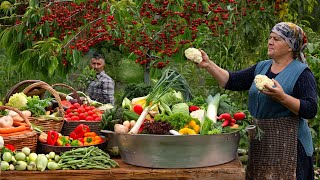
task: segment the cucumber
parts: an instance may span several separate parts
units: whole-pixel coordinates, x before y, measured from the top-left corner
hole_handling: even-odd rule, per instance
[[[137,120],[139,117],[139,115],[132,111],[126,110],[124,110],[123,113],[123,115],[127,118],[131,120]]]

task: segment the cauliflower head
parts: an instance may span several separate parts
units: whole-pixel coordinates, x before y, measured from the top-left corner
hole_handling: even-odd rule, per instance
[[[185,53],[185,55],[187,58],[188,59],[194,62],[199,63],[202,61],[202,55],[200,51],[201,50],[199,50],[195,48],[189,48],[187,49],[186,49],[184,53]]]
[[[11,96],[10,97],[7,104],[5,105],[10,106],[16,108],[20,110],[22,110],[27,107],[27,97],[24,93],[20,92],[22,93],[16,93]]]
[[[266,84],[270,86],[273,86],[274,84],[274,82],[269,78],[265,75],[258,74],[257,76],[256,74],[254,81],[256,85],[257,89],[259,89],[261,91],[265,90],[265,89],[264,85]]]

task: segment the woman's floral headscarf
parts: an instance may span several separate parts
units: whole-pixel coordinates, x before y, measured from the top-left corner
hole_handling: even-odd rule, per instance
[[[275,33],[285,40],[286,42],[293,51],[296,56],[295,58],[298,58],[301,62],[306,63],[306,60],[304,56],[303,51],[307,44],[307,38],[303,30],[298,25],[288,22],[282,22],[277,24],[272,28],[271,32]]]

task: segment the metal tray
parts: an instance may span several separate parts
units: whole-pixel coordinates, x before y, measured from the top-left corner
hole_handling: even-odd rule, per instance
[[[235,159],[237,154],[237,151],[240,139],[240,132],[235,132],[226,134],[210,135],[183,135],[179,136],[169,135],[134,134],[118,134],[101,130],[110,139],[109,143],[113,141],[119,148],[121,159],[126,163],[138,166],[154,168],[193,168],[217,165],[229,162]]]

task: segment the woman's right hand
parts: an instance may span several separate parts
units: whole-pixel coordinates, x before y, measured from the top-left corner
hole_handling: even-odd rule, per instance
[[[198,65],[198,67],[207,69],[212,62],[211,61],[208,56],[203,50],[199,49],[202,55],[202,59],[203,59]]]

